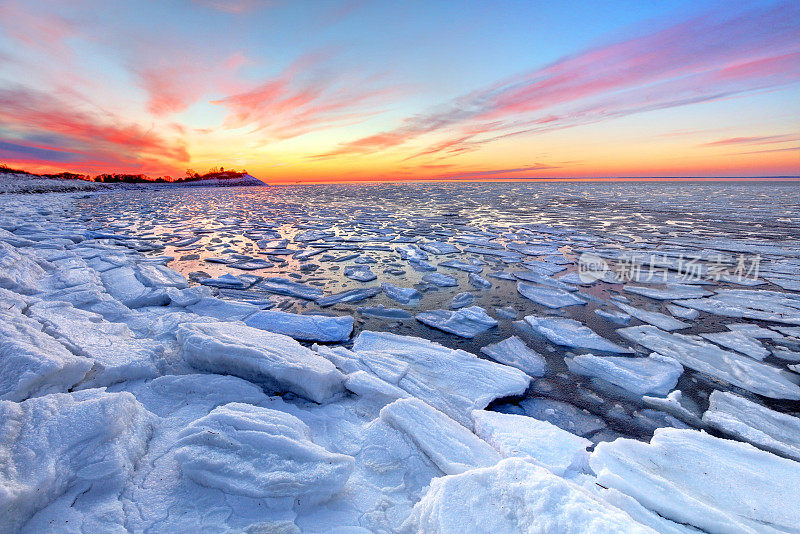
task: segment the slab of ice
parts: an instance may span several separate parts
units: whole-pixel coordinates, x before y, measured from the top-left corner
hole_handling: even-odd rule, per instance
[[[196,302],[188,306],[188,310],[199,315],[208,316],[223,320],[241,320],[261,310],[260,307],[249,303],[226,300],[213,297],[205,297],[200,299]]]
[[[141,283],[136,275],[136,271],[131,266],[121,266],[102,272],[100,276],[107,291],[111,296],[130,308],[137,308],[147,306],[158,306],[170,304],[169,298],[163,288],[150,288]]]
[[[359,288],[348,290],[338,293],[325,296],[316,300],[317,305],[321,307],[327,307],[341,303],[356,303],[378,295],[383,290],[379,287],[369,287],[365,288]]]
[[[723,347],[728,348],[747,355],[758,360],[762,360],[771,353],[759,342],[755,339],[747,336],[740,332],[734,331],[724,331],[726,332],[701,333],[700,336]]]
[[[610,356],[597,356],[590,354],[585,354],[564,358],[569,370],[577,374],[601,379],[637,395],[665,395],[674,388],[683,371],[682,365],[674,359],[654,353],[645,358]]]
[[[342,316],[304,315],[272,310],[264,310],[254,314],[244,321],[246,325],[256,328],[302,340],[322,342],[342,342],[348,340],[353,329],[354,321],[353,316]]]
[[[34,293],[38,290],[39,282],[46,273],[42,267],[26,255],[20,254],[15,247],[4,241],[0,241],[0,287],[24,294],[30,294]]]
[[[269,277],[256,284],[256,288],[265,291],[276,294],[301,298],[308,300],[315,300],[323,297],[323,293],[321,289],[278,277]]]
[[[463,426],[419,399],[407,398],[397,400],[386,406],[380,412],[381,419],[404,434],[444,473],[449,475],[456,474],[478,467],[487,467],[495,464],[502,459],[495,449]]]
[[[469,292],[463,292],[456,295],[451,303],[451,309],[457,309],[472,305],[475,300],[475,295]]]
[[[397,319],[399,320],[413,318],[412,314],[404,310],[396,308],[386,308],[381,305],[374,307],[358,307],[358,313],[364,316],[388,319]]]
[[[699,311],[693,309],[687,308],[673,304],[667,304],[666,307],[669,312],[674,316],[682,319],[695,320],[699,315]]]
[[[177,337],[187,363],[195,368],[209,372],[237,376],[262,385],[269,391],[278,392],[289,391],[317,402],[324,402],[343,390],[343,376],[330,362],[291,338],[244,325],[240,323],[213,322],[205,323],[184,324],[179,327]]]
[[[151,264],[142,262],[137,265],[137,277],[143,284],[149,287],[174,287],[180,289],[188,287],[188,283],[185,277],[181,274],[165,266],[158,264]]]
[[[383,283],[381,286],[387,296],[392,299],[403,304],[409,304],[413,301],[418,301],[422,296],[420,292],[413,288],[400,287],[387,283]]]
[[[616,330],[620,335],[649,349],[677,360],[684,366],[728,382],[734,385],[766,397],[800,400],[800,387],[789,379],[777,368],[737,353],[726,351],[713,344],[684,335],[665,332],[653,326],[638,326]]]
[[[475,273],[470,273],[468,276],[469,282],[472,286],[478,289],[487,289],[492,287],[492,283],[487,280],[479,275]]]
[[[429,253],[437,255],[448,254],[459,252],[461,251],[452,244],[439,241],[429,241],[420,245],[419,248]]]
[[[63,345],[42,331],[42,324],[12,309],[0,312],[0,399],[16,401],[21,401],[34,396],[66,391],[72,388],[81,381],[93,366],[93,362],[86,358],[74,355]]]
[[[109,393],[95,389],[69,394],[52,394],[18,403],[0,400],[0,456],[3,466],[0,472],[0,533],[19,532],[33,515],[64,494],[73,495],[73,501],[80,497],[83,508],[100,502],[106,518],[125,517],[119,499],[123,485],[144,453],[156,419],[129,393]]]
[[[544,375],[546,371],[546,362],[543,356],[531,349],[517,336],[512,336],[502,341],[487,345],[481,348],[481,352],[487,355],[496,361],[503,364],[515,367],[534,377],[539,377]]]
[[[634,351],[607,340],[579,322],[573,319],[557,317],[547,317],[530,315],[525,317],[525,322],[538,333],[557,345],[607,352],[620,353],[629,353]]]
[[[220,489],[226,494],[269,499],[291,499],[294,504],[314,505],[324,501],[341,491],[353,470],[355,461],[351,456],[332,453],[312,441],[308,426],[292,415],[276,410],[239,403],[231,403],[215,408],[206,416],[194,421],[178,435],[175,456],[184,475],[203,486]]]
[[[800,324],[800,296],[787,293],[759,290],[722,289],[716,292],[715,296],[698,299],[679,300],[674,303],[682,306],[722,316],[740,318],[746,318],[790,324]]]
[[[458,285],[457,281],[454,277],[440,273],[430,273],[422,277],[422,281],[441,287],[454,287]]]
[[[622,325],[626,325],[630,323],[631,317],[629,314],[620,311],[614,310],[604,310],[599,308],[594,310],[594,313],[603,318],[607,320],[616,324]]]
[[[649,444],[628,439],[599,443],[590,458],[590,465],[603,486],[617,489],[633,497],[647,508],[670,520],[694,526],[709,532],[793,532],[800,521],[800,496],[797,491],[800,480],[800,464],[760,450],[748,444],[721,439],[699,431],[662,428],[657,430]]]
[[[517,289],[520,294],[532,301],[550,308],[558,308],[575,305],[585,305],[586,301],[578,297],[573,293],[561,289],[538,286],[525,282],[517,282]]]
[[[352,351],[340,351],[338,366],[348,373],[360,370],[369,372],[419,398],[464,425],[471,426],[471,410],[484,408],[494,399],[521,394],[528,388],[530,377],[518,369],[481,359],[474,355],[461,350],[454,350],[420,338],[378,332],[362,331],[355,340]],[[350,365],[349,369],[344,369],[343,365]]]
[[[476,434],[495,448],[505,457],[529,457],[555,474],[562,476],[569,471],[576,471],[588,466],[588,455],[586,448],[593,444],[590,440],[570,433],[548,422],[522,415],[510,414],[480,410],[475,410],[472,414]]]
[[[439,263],[439,266],[441,266],[459,270],[471,273],[480,273],[483,269],[480,265],[476,265],[457,260],[450,260]]]
[[[220,288],[243,289],[250,285],[242,279],[234,275],[229,274],[225,274],[215,278],[209,278],[198,280],[202,284],[208,286]]]
[[[703,414],[702,421],[724,433],[763,449],[785,457],[800,461],[800,418],[775,411],[729,392],[715,391],[711,393],[709,409]]]
[[[666,331],[672,331],[687,328],[691,325],[664,314],[657,312],[646,311],[626,304],[621,302],[615,302],[615,305],[626,313],[635,318]]]
[[[706,297],[714,294],[695,285],[667,284],[664,290],[651,287],[624,285],[622,290],[632,293],[648,297],[652,299],[661,300],[689,299]]]
[[[568,291],[575,291],[578,289],[574,286],[570,286],[563,282],[554,279],[549,276],[530,271],[525,271],[521,272],[516,272],[512,273],[516,279],[536,284]]]
[[[484,309],[478,306],[470,306],[453,311],[449,310],[433,310],[422,312],[416,315],[415,318],[424,324],[465,338],[471,338],[498,325],[497,321],[488,315]]]
[[[590,493],[581,487],[555,475],[546,469],[519,458],[508,458],[489,468],[476,469],[457,475],[444,477],[433,480],[427,493],[414,507],[404,526],[403,532],[424,534],[505,533],[548,533],[571,534],[620,533],[642,534],[655,532],[634,521],[629,515]]]
[[[756,339],[772,339],[774,340],[781,339],[783,336],[773,330],[767,329],[751,323],[736,323],[734,324],[726,324],[725,327],[732,331],[740,332],[741,333],[748,337]]]
[[[85,386],[91,387],[104,386],[123,381],[157,377],[159,373],[159,362],[163,355],[163,348],[160,344],[149,339],[137,339],[126,324],[108,322],[98,314],[78,309],[65,302],[51,301],[34,304],[29,309],[30,316],[44,325],[45,331],[51,334],[75,354],[88,358],[93,362],[92,370],[87,374]]]
[[[357,266],[348,266],[345,268],[344,275],[349,278],[359,281],[364,282],[375,280],[378,277],[371,270],[368,265],[359,265]]]
[[[645,404],[663,412],[671,415],[689,425],[696,427],[703,427],[705,426],[698,415],[700,413],[689,409],[684,405],[686,401],[683,400],[682,392],[679,390],[674,390],[668,394],[665,398],[645,396],[642,399]]]

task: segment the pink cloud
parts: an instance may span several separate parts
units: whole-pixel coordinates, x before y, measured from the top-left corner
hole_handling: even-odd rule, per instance
[[[100,166],[115,169],[170,168],[188,161],[190,157],[181,138],[168,138],[140,125],[123,121],[113,115],[92,113],[74,108],[64,101],[44,93],[22,89],[0,89],[0,120],[6,133],[22,141],[18,143],[21,148],[45,150],[72,154],[69,160],[74,167]]]
[[[800,78],[800,3],[782,2],[771,6],[735,11],[715,11],[650,33],[600,46],[559,60],[540,69],[504,81],[454,100],[438,111],[408,118],[397,129],[345,143],[325,155],[362,153],[388,149],[433,132],[450,131],[452,140],[432,146],[418,155],[432,155],[460,144],[464,150],[511,136],[570,127],[633,114],[709,101],[798,82]],[[467,129],[486,121],[492,121],[493,126],[482,133],[493,133],[493,137],[466,134]]]
[[[274,78],[270,79],[255,87],[211,102],[226,107],[229,112],[224,124],[231,129],[249,126],[274,138],[283,139],[293,137],[319,129],[358,121],[374,114],[369,105],[391,94],[391,90],[373,88],[370,80],[360,80],[348,82],[340,77],[330,77],[317,68],[328,58],[329,54],[312,54],[299,59]]]

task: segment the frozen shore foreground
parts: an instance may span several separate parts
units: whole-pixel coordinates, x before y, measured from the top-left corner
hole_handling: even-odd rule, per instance
[[[603,338],[576,320],[554,315],[526,316],[524,325],[558,346],[586,349],[566,361],[572,372],[602,380],[646,399],[684,428],[658,428],[649,443],[632,439],[593,442],[543,420],[557,412],[546,404],[541,418],[485,410],[494,400],[524,395],[545,364],[516,337],[485,347],[491,360],[416,337],[361,330],[348,346],[312,343],[349,341],[354,318],[288,314],[216,298],[211,287],[235,287],[236,277],[221,276],[206,285],[191,286],[182,275],[164,266],[170,258],[140,254],[109,235],[87,229],[79,220],[70,194],[47,194],[34,197],[0,194],[0,532],[434,532],[456,533],[485,532],[601,533],[606,532],[800,532],[800,420],[727,391],[714,391],[702,419],[682,406],[674,384],[687,368],[759,396],[790,402],[800,399],[796,368],[800,297],[797,293],[741,289],[711,292],[696,286],[675,285],[650,294],[679,304],[674,312],[689,321],[693,311],[712,309],[723,317],[736,317],[725,335],[681,335],[682,320],[624,305],[608,317],[638,352]],[[455,311],[439,310],[424,317],[425,323],[462,336],[498,324],[482,308],[465,303]],[[582,303],[573,290],[551,284],[549,274],[532,272],[516,286],[523,296],[550,309]],[[785,369],[764,362],[762,339],[784,339]],[[311,287],[267,278],[273,292],[312,291]],[[413,301],[414,293],[390,285],[383,290]],[[743,323],[741,318],[768,321],[776,330]],[[409,245],[401,253],[418,256],[422,250]],[[367,279],[367,267],[351,274]],[[449,285],[443,274],[431,283]],[[440,253],[446,242],[427,246]],[[629,326],[632,317],[649,324]]]

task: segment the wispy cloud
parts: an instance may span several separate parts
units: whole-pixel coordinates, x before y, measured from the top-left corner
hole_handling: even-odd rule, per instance
[[[774,144],[779,143],[792,142],[800,140],[800,136],[788,134],[784,134],[780,135],[761,136],[737,137],[726,138],[715,141],[704,143],[700,146],[719,146],[761,144]]]
[[[432,145],[418,155],[430,155],[440,152],[458,153],[486,143],[511,136],[560,129],[650,111],[710,101],[800,81],[800,6],[795,1],[730,13],[719,10],[637,37],[618,41],[563,58],[550,65],[463,96],[430,113],[410,117],[395,129],[347,142],[322,156],[366,153],[392,148],[434,132],[446,132],[451,140]],[[487,137],[471,132],[482,127]]]
[[[322,67],[330,54],[310,54],[297,60],[278,75],[251,89],[216,100],[210,103],[223,106],[230,111],[224,123],[229,128],[239,128],[248,126],[273,138],[284,139],[329,127],[359,121],[374,114],[375,110],[371,106],[392,94],[393,90],[377,88],[374,79],[348,81],[340,76],[332,76],[326,73]]]
[[[37,154],[45,161],[71,162],[86,167],[101,164],[123,170],[161,168],[172,168],[189,160],[187,149],[180,138],[168,138],[140,125],[126,122],[115,116],[98,114],[79,109],[70,104],[51,95],[22,88],[12,89],[0,89],[0,123],[3,127],[5,159],[26,160]],[[43,137],[47,143],[35,142]]]

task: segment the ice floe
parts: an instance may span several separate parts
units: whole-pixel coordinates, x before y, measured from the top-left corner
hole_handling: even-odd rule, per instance
[[[185,360],[194,368],[213,373],[230,374],[258,383],[270,391],[277,392],[289,391],[317,402],[323,402],[343,390],[343,376],[331,363],[290,337],[265,331],[238,323],[214,322],[208,323],[183,324],[179,327],[177,335]]]
[[[519,369],[534,377],[544,376],[546,369],[546,362],[543,356],[530,348],[517,336],[512,336],[502,341],[487,345],[481,348],[481,352],[500,363],[514,367]]]
[[[649,444],[629,439],[600,443],[590,457],[590,465],[602,486],[616,489],[634,498],[644,506],[665,518],[710,532],[789,532],[796,530],[800,515],[799,497],[796,489],[800,483],[800,463],[785,459],[743,443],[717,438],[699,431],[662,428],[656,431]]]
[[[524,321],[538,333],[553,343],[563,346],[616,353],[628,353],[633,351],[629,348],[623,347],[602,337],[586,326],[576,320],[567,318],[528,315]]]
[[[456,311],[446,310],[432,310],[419,313],[415,316],[417,320],[431,327],[466,338],[472,338],[479,334],[497,326],[498,322],[487,314],[485,310],[478,306],[462,307]]]
[[[273,310],[263,310],[252,315],[244,321],[248,326],[284,335],[301,340],[323,342],[340,342],[348,340],[353,329],[354,319],[350,316],[343,316],[305,315]]]
[[[665,395],[674,388],[683,371],[683,366],[674,359],[654,353],[645,358],[618,356],[597,356],[590,354],[583,354],[565,358],[568,368],[574,373],[600,379],[619,387],[636,395]]]
[[[620,335],[657,353],[676,359],[684,366],[766,397],[800,400],[800,387],[789,379],[780,369],[737,353],[724,350],[715,345],[686,335],[669,333],[652,326],[639,326],[616,330]]]

